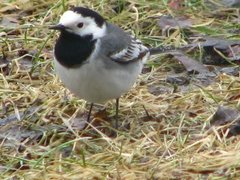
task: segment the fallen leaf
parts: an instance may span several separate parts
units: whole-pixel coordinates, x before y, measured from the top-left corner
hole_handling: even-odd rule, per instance
[[[170,94],[174,91],[174,87],[166,84],[160,84],[158,81],[157,83],[151,84],[147,84],[148,90],[148,92],[156,96],[158,96],[162,94]]]
[[[16,28],[18,25],[18,20],[16,18],[8,16],[3,16],[2,21],[1,19],[0,26],[1,26],[5,28]]]
[[[4,55],[0,57],[0,69],[3,74],[8,75],[9,73],[9,68],[10,70],[9,66],[9,62],[6,57],[5,55]]]
[[[210,122],[211,125],[218,126],[229,124],[230,125],[225,128],[229,129],[229,131],[227,137],[235,136],[240,134],[240,111],[236,109],[231,108],[223,106],[220,106],[215,113],[212,118]]]
[[[14,113],[15,114],[11,114],[4,118],[0,119],[0,127],[3,126],[4,126],[13,122],[16,121],[22,120],[30,117],[31,121],[34,121],[39,118],[38,117],[36,114],[36,112],[37,112],[42,108],[38,106],[34,106],[34,105],[30,107],[23,112],[18,112],[18,114]]]
[[[214,37],[215,38],[211,37],[202,37],[202,39],[198,40],[200,41],[193,44],[188,45],[191,47],[207,47],[211,46],[212,48],[212,46],[218,49],[226,49],[230,47],[228,46],[231,46],[240,45],[240,41],[234,40],[228,40],[218,37],[220,38]]]
[[[10,167],[6,166],[0,165],[0,173],[2,173],[6,172],[9,168]]]
[[[0,8],[0,13],[6,13],[9,12],[7,13],[14,11],[16,11],[16,5],[15,7],[12,3],[8,3],[8,5]]]
[[[19,65],[21,69],[26,70],[31,70],[33,66],[33,64],[34,54],[29,53],[27,50],[23,49],[22,49],[18,51],[19,58],[20,57],[22,58],[18,60]]]
[[[77,130],[82,130],[87,126],[86,117],[84,116],[78,116],[76,117],[71,119],[70,123],[72,128],[72,129]]]
[[[229,64],[230,61],[236,61],[240,60],[240,41],[226,40],[227,39],[217,38],[208,37],[204,37],[198,42],[196,42],[192,44],[187,45],[187,46],[192,48],[196,47],[200,47],[204,49],[204,51],[202,61],[204,64],[213,65],[222,65]]]
[[[231,108],[223,106],[219,106],[217,110],[213,116],[210,122],[211,125],[223,125],[227,123],[229,123],[235,121],[239,123],[240,119],[240,112],[236,109]]]
[[[205,0],[205,3],[207,7],[212,9],[213,10],[217,10],[223,7],[225,8],[228,7],[234,7],[232,8],[237,7],[235,8],[239,7],[240,7],[240,0],[221,0],[215,1],[209,0]]]
[[[228,57],[232,59],[230,60],[240,60],[240,44],[238,45],[236,45],[231,47],[231,46],[226,50],[227,56]]]
[[[224,67],[220,69],[220,72],[223,73],[234,76],[239,76],[240,68],[240,67]]]
[[[189,78],[182,76],[175,75],[173,76],[169,76],[166,78],[166,82],[173,84],[180,85],[188,85],[190,81],[189,82]]]
[[[0,140],[4,140],[7,146],[8,145],[10,144],[11,148],[12,147],[16,145],[20,145],[19,144],[27,139],[29,141],[36,140],[44,133],[39,130],[32,130],[27,128],[20,125],[13,125],[11,126],[5,126],[1,128],[0,129]]]
[[[228,137],[235,136],[240,134],[240,124],[238,124],[233,126],[230,128],[227,138]]]
[[[183,64],[187,71],[190,72],[204,73],[208,73],[209,71],[204,65],[197,61],[191,58],[179,51],[174,51],[176,52],[171,52],[169,53],[175,57],[175,59],[176,59]]]
[[[224,6],[224,7],[228,6],[226,7],[239,7],[240,5],[240,1],[238,0],[219,0],[218,2]]]
[[[158,22],[158,25],[164,30],[171,28],[178,28],[176,27],[183,28],[188,28],[192,26],[192,23],[190,19],[186,17],[177,17],[175,18],[171,16],[161,16]]]
[[[185,171],[190,172],[188,173],[201,174],[207,175],[215,172],[217,170],[213,169],[201,169],[197,168],[193,169],[194,168],[190,168],[183,171]]]
[[[109,115],[107,111],[106,112],[106,108],[102,109],[98,111],[94,114],[94,118],[101,120],[108,120],[109,119]]]
[[[173,9],[178,10],[183,6],[184,1],[182,0],[171,0],[168,4],[169,7]]]
[[[68,157],[72,154],[73,148],[72,146],[67,146],[62,148],[61,147],[60,151],[63,158],[67,158]]]
[[[205,73],[197,74],[195,77],[196,80],[200,82],[196,82],[195,84],[206,86],[210,84],[214,81],[214,77],[215,78],[217,74],[213,72],[209,72]]]

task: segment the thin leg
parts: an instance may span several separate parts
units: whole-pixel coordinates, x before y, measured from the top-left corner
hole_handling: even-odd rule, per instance
[[[90,122],[91,112],[94,105],[94,103],[91,103],[90,108],[88,113],[87,122]]]
[[[117,130],[118,128],[118,116],[119,102],[119,98],[117,98],[116,101],[116,108],[115,121],[115,126]]]

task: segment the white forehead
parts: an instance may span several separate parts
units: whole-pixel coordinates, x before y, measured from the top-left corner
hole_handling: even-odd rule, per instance
[[[67,27],[70,27],[66,30],[68,31],[79,35],[85,35],[92,34],[94,38],[96,38],[104,36],[106,31],[106,26],[105,24],[101,27],[98,26],[95,21],[94,19],[95,18],[82,16],[82,15],[72,11],[68,10],[61,16],[59,23]],[[76,27],[76,25],[81,22],[84,23],[86,26],[80,29]]]
[[[59,23],[65,25],[69,25],[75,23],[81,19],[82,17],[81,15],[69,10],[70,11],[67,11],[61,16],[60,21]]]

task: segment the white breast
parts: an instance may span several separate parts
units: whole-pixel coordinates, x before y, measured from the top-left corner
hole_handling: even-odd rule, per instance
[[[89,102],[96,103],[102,103],[108,100],[118,98],[124,93],[125,93],[132,87],[136,80],[138,76],[141,72],[143,65],[142,61],[137,61],[133,63],[123,66],[116,63],[114,68],[110,68],[106,66],[105,62],[99,59],[92,59],[92,61],[89,61],[77,68],[67,68],[63,66],[56,60],[54,60],[56,71],[62,81],[69,90],[76,95],[81,98]]]

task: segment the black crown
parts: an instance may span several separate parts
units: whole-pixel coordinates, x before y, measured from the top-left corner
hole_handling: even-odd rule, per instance
[[[102,27],[103,23],[104,25],[105,20],[101,15],[94,11],[87,8],[81,7],[71,7],[71,9],[72,11],[82,15],[84,17],[90,17],[95,19],[96,23],[99,27]]]

